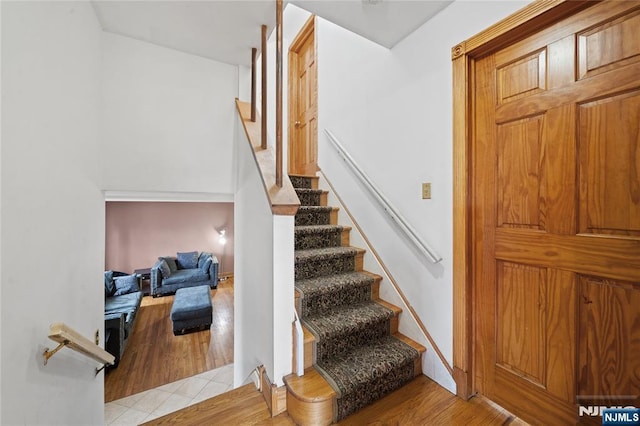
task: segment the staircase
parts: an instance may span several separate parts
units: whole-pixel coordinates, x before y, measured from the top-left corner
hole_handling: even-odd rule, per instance
[[[287,389],[287,410],[296,423],[303,425],[324,425],[339,421],[406,384],[421,373],[421,354],[426,350],[423,346],[398,333],[398,319],[401,309],[379,299],[380,276],[363,270],[364,250],[349,246],[349,228],[337,225],[337,208],[327,207],[327,192],[318,189],[318,177],[290,176],[301,204],[295,219],[295,265],[296,309],[303,323],[305,370],[305,376],[290,375],[285,378]]]

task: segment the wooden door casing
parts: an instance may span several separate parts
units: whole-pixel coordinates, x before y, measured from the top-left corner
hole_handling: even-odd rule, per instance
[[[315,35],[315,17],[311,16],[291,45],[289,53],[289,143],[288,147],[289,157],[289,173],[300,175],[314,175],[318,169],[317,162],[317,70]]]
[[[640,393],[640,255],[640,5],[634,2],[604,2],[594,5],[519,41],[472,61],[469,70],[473,97],[471,115],[473,124],[470,149],[471,231],[471,276],[474,299],[474,374],[476,390],[535,424],[574,424],[578,419],[578,404],[583,396],[603,395],[602,401],[617,402],[606,395],[628,395],[637,406]]]

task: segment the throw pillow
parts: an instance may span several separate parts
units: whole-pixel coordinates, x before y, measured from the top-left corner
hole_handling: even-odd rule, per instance
[[[171,273],[172,271],[172,273],[178,270],[177,264],[176,263],[176,259],[172,257],[160,257],[157,259],[162,260],[164,260],[167,264],[169,267]]]
[[[138,277],[135,275],[126,275],[128,276],[116,277],[114,280],[116,289],[114,295],[115,296],[132,293],[133,292],[139,291],[138,281]]]
[[[212,258],[210,257],[208,257],[206,261],[204,263],[200,269],[205,272],[209,272],[208,271],[212,263]]]
[[[211,255],[210,253],[205,252],[201,252],[198,258],[198,262],[197,267],[201,269],[203,268],[204,264],[206,261]]]
[[[185,253],[177,252],[177,266],[181,269],[193,269],[197,268],[198,258],[198,254],[197,250],[192,252],[183,252]]]
[[[109,270],[104,272],[105,297],[109,297],[113,296],[116,290],[116,289],[113,278],[113,271]]]
[[[166,279],[166,278],[170,277],[171,273],[170,267],[168,265],[165,259],[160,262],[159,268],[162,276],[162,278]]]

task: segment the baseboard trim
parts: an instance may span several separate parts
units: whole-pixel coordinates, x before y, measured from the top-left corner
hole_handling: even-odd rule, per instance
[[[262,393],[272,417],[279,415],[287,410],[286,401],[287,392],[285,386],[278,387],[274,384],[272,384],[263,365],[259,367],[261,388]]]
[[[453,377],[456,384],[456,392],[457,396],[465,400],[467,400],[472,396],[470,388],[468,373],[462,370],[455,365],[453,368]]]

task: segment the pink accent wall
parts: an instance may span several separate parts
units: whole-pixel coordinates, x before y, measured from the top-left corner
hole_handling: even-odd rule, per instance
[[[116,270],[130,273],[135,269],[150,268],[160,256],[175,256],[177,252],[198,251],[212,252],[220,261],[219,273],[233,273],[234,245],[234,203],[180,202],[106,202],[106,233],[105,270]],[[223,246],[219,241],[219,235],[216,229],[226,228],[227,243]]]

